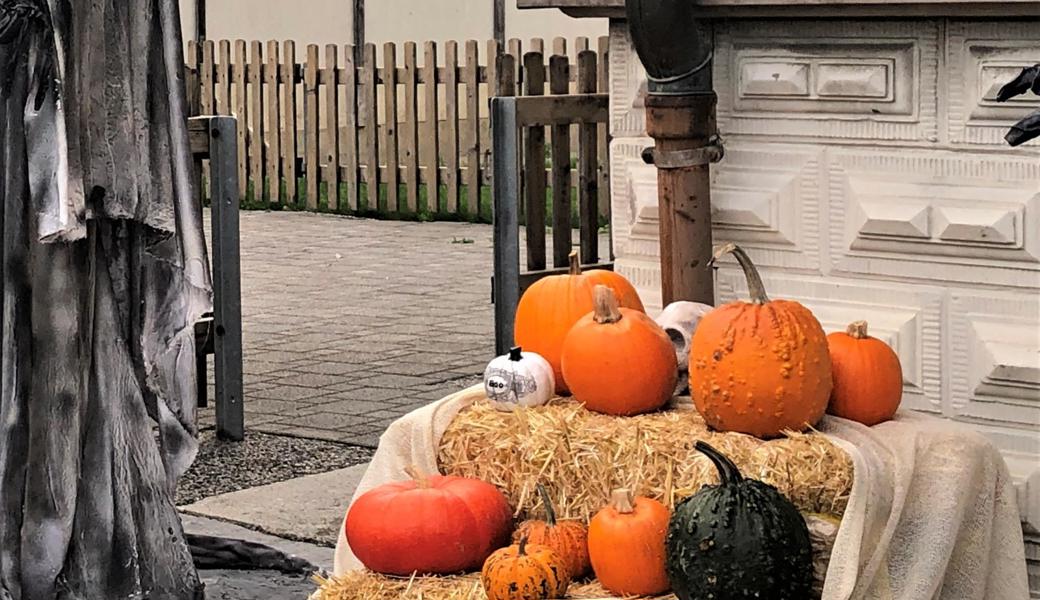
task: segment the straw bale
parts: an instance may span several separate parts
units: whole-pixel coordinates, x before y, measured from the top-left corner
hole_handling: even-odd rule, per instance
[[[438,456],[441,473],[483,479],[504,490],[519,519],[545,516],[534,488],[540,481],[549,491],[560,517],[587,520],[606,503],[613,488],[626,487],[673,507],[678,501],[719,480],[712,464],[692,446],[700,438],[730,457],[746,476],[759,478],[778,487],[802,512],[827,514],[842,517],[852,485],[852,463],[847,454],[818,432],[792,433],[783,438],[765,441],[744,434],[711,432],[697,412],[685,406],[634,417],[614,417],[591,412],[572,400],[557,398],[544,406],[513,412],[498,411],[485,402],[477,402],[460,412],[441,439]]]

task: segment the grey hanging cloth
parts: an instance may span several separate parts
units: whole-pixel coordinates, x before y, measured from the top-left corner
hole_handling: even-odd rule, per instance
[[[0,600],[195,599],[203,595],[172,499],[176,479],[192,462],[195,452],[195,380],[193,324],[212,304],[201,216],[192,187],[185,117],[182,50],[176,0],[0,0],[0,285]]]

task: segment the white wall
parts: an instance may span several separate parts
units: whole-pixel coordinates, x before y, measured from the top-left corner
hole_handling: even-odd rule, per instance
[[[282,40],[291,39],[300,44],[350,43],[351,39],[351,0],[299,0],[292,2],[269,0],[207,0],[207,34],[210,39]],[[369,42],[441,41],[474,39],[484,42],[492,37],[492,4],[490,0],[368,0],[366,8],[366,34]],[[507,1],[507,38],[516,37],[526,41],[533,37],[551,38],[561,36],[572,39],[578,36],[596,37],[607,34],[607,20],[573,19],[554,9],[538,10],[518,10],[513,2]],[[194,0],[182,0],[182,17],[186,41],[194,36]]]

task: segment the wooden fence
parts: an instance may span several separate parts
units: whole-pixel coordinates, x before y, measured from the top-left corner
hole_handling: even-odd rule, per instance
[[[417,43],[383,44],[380,57],[375,46],[307,45],[299,57],[294,42],[223,40],[188,44],[186,75],[193,114],[238,116],[239,182],[246,207],[289,208],[388,216],[490,220],[490,147],[487,103],[491,96],[534,95],[607,92],[607,39],[603,37],[592,50],[588,38],[577,38],[572,44],[573,62],[564,38],[553,39],[548,55],[543,40],[533,38],[525,48],[519,40],[510,40],[504,49],[494,41],[486,42],[484,56],[477,41],[422,44],[422,63]],[[523,183],[546,196],[551,214],[553,191],[565,187],[573,198],[580,179],[570,167],[580,163],[597,165],[596,187],[601,221],[609,208],[608,132],[605,124],[597,127],[597,144],[577,143],[568,126],[550,126],[547,145],[545,128],[530,128],[533,143],[524,144],[545,156],[527,156],[524,163],[545,165],[546,169],[526,169]],[[577,157],[578,150],[595,155]]]

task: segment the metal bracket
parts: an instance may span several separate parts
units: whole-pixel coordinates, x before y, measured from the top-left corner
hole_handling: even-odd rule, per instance
[[[645,148],[641,155],[644,162],[655,166],[660,169],[680,169],[704,165],[721,161],[724,156],[724,149],[720,135],[716,135],[709,139],[709,145],[697,148],[682,150],[663,151],[653,147]]]

